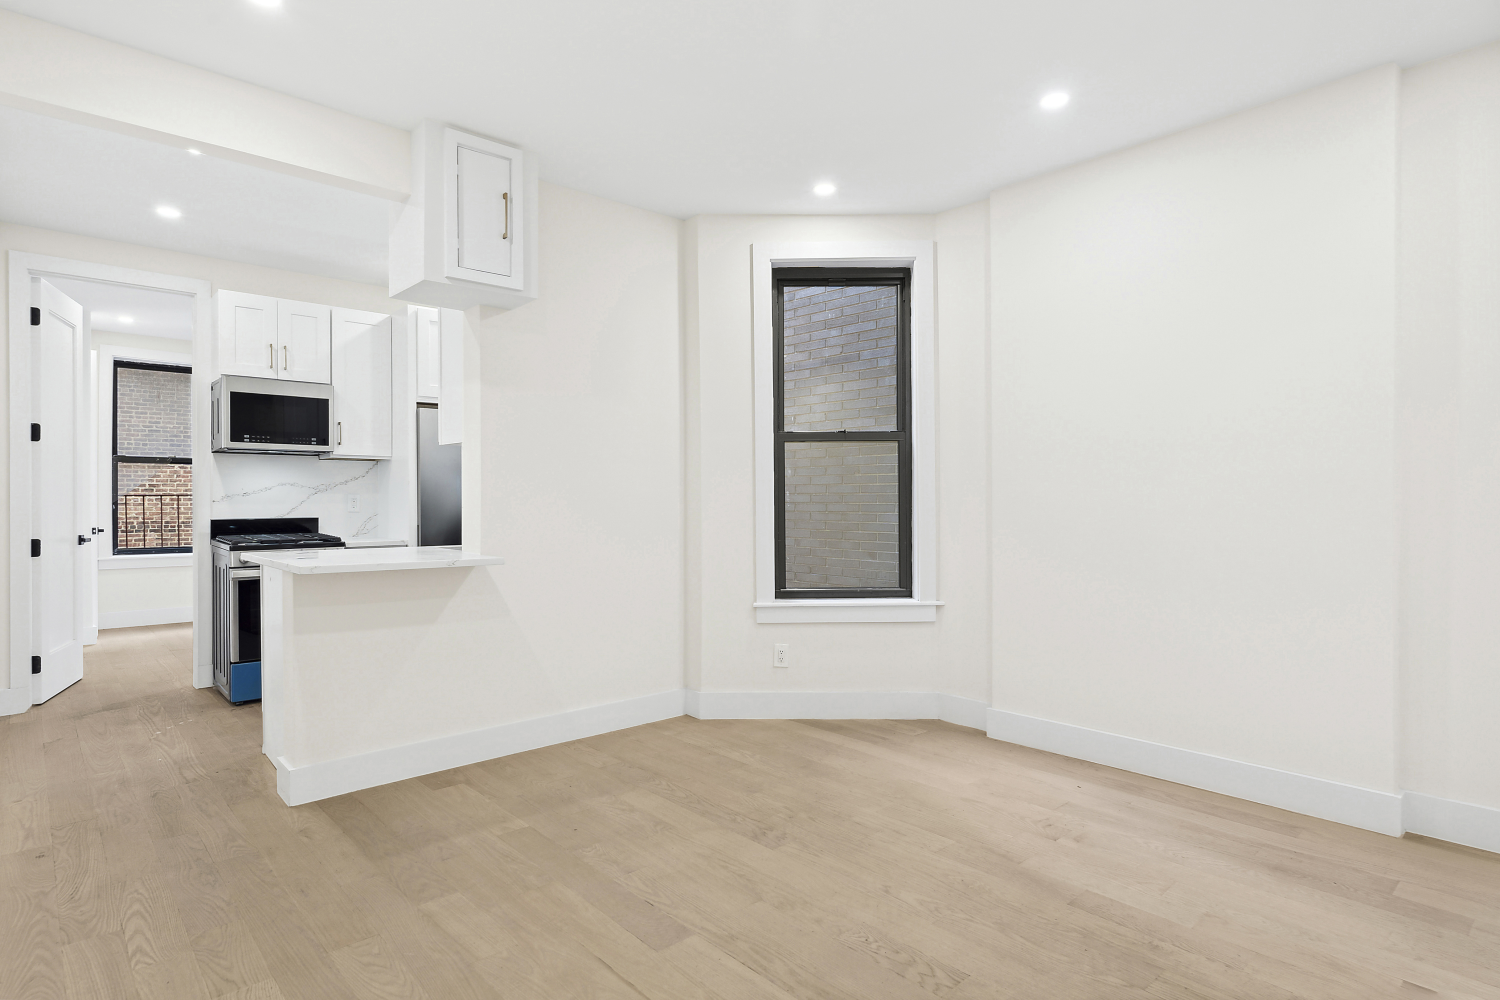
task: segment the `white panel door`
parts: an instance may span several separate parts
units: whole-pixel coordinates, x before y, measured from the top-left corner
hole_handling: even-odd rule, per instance
[[[331,382],[331,310],[330,306],[284,300],[278,300],[278,338],[277,377],[281,379],[326,384]]]
[[[422,307],[416,310],[416,399],[421,402],[439,403],[441,380],[441,346],[439,309]]]
[[[43,702],[82,678],[82,649],[91,618],[91,592],[85,580],[92,567],[92,541],[86,420],[88,367],[81,306],[41,279],[32,279],[33,305],[39,308],[40,323],[31,327],[33,421],[40,426],[40,438],[32,442],[31,537],[32,655],[40,658],[40,671],[32,673],[32,700],[35,705]]]
[[[459,269],[509,277],[512,272],[512,227],[514,207],[511,186],[511,162],[509,158],[493,152],[472,148],[460,142],[457,148],[457,261]]]
[[[277,343],[278,310],[275,298],[230,291],[220,291],[216,294],[218,335],[218,374],[271,378],[277,377],[279,366]]]
[[[335,435],[332,456],[336,458],[391,458],[393,442],[392,321],[391,316],[334,307],[332,311],[332,379],[335,395]]]

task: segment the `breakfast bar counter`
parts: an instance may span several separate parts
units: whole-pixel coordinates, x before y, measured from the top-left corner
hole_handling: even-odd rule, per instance
[[[501,651],[515,647],[515,624],[494,576],[503,559],[448,547],[391,547],[359,549],[330,548],[243,554],[261,567],[261,636],[263,751],[276,767],[278,792],[288,805],[296,805],[495,756],[507,749],[485,735],[510,718],[536,681]]]

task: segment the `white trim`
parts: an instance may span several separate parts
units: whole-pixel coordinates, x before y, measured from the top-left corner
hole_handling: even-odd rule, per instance
[[[99,629],[138,627],[167,624],[188,623],[193,621],[193,606],[110,612],[100,612]]]
[[[752,244],[752,301],[754,360],[756,596],[756,622],[931,621],[936,619],[937,596],[936,419],[934,248],[933,241],[879,241]],[[911,338],[913,597],[908,601],[875,600],[858,602],[864,613],[827,611],[820,618],[815,610],[782,613],[773,609],[802,607],[823,602],[782,602],[775,599],[774,485],[773,330],[770,308],[773,268],[779,266],[911,266]],[[847,610],[857,602],[841,602]]]
[[[103,570],[119,570],[178,567],[189,567],[193,565],[193,552],[126,555],[108,555],[98,559],[98,569]]]
[[[29,332],[30,280],[32,276],[76,278],[184,294],[194,297],[193,383],[194,463],[206,467],[209,447],[206,422],[197,418],[205,410],[212,367],[211,284],[206,281],[13,250],[8,254],[8,310],[10,418],[10,654],[9,689],[30,689],[31,608],[29,555],[31,474],[28,448],[31,405]],[[204,561],[195,565],[195,604],[209,605],[207,517],[196,518],[194,542]],[[207,629],[194,629],[194,685],[204,688],[212,684],[211,644]],[[208,476],[195,477],[194,509],[206,512],[209,502]]]
[[[1403,794],[1404,828],[1408,832],[1500,854],[1500,809],[1491,808],[1408,791]]]
[[[0,689],[0,717],[11,715],[21,714],[29,710],[32,705],[32,693],[29,686],[25,688],[8,688]]]
[[[901,692],[697,691],[688,689],[686,700],[686,714],[701,719],[854,719],[922,720],[936,719],[979,730],[985,729],[987,707],[984,702],[937,692]]]
[[[295,767],[266,747],[277,769],[277,791],[285,803],[293,806],[512,754],[682,716],[685,696],[681,688],[658,693],[386,749]]]
[[[757,623],[770,624],[862,622],[871,623],[935,622],[937,617],[937,610],[944,602],[907,599],[833,599],[829,600],[780,600],[755,604]]]
[[[1122,736],[990,708],[986,733],[992,738],[1122,769],[1393,836],[1402,833],[1402,794],[1371,789]]]

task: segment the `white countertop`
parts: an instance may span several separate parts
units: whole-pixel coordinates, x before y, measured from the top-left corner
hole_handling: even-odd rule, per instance
[[[320,574],[480,566],[504,564],[503,558],[462,552],[459,548],[430,546],[426,547],[365,548],[330,548],[299,551],[246,552],[241,555],[244,561],[297,574]]]
[[[407,540],[398,539],[345,538],[344,542],[345,548],[403,547],[408,546]]]

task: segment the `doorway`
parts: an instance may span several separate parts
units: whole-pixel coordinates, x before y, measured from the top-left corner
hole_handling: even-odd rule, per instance
[[[208,282],[14,251],[10,254],[8,314],[11,370],[10,669],[0,693],[0,714],[16,714],[61,692],[83,677],[82,647],[96,641],[98,629],[197,620],[209,576],[197,564],[194,550],[207,551],[206,525],[200,534],[192,511],[206,509],[207,484],[191,476],[192,462],[206,457],[209,442],[195,414],[206,411],[212,356]],[[163,441],[160,434],[127,436],[128,456],[118,450],[119,392],[134,407],[153,405],[175,413],[179,438]],[[193,686],[211,685],[210,653],[204,629],[193,628]],[[154,607],[115,606],[120,600],[153,603],[152,593],[165,589],[176,595]],[[142,428],[162,414],[150,413],[136,420]],[[106,581],[103,606],[98,582]]]

